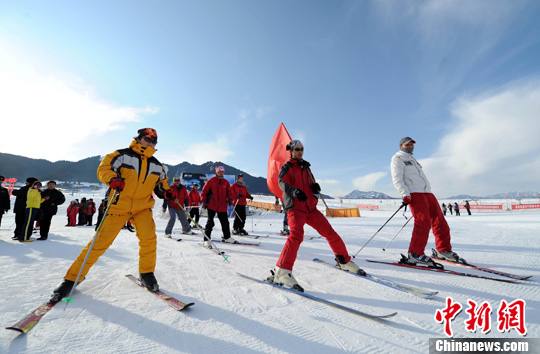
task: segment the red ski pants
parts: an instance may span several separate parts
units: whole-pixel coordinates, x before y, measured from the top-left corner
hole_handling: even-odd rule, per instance
[[[435,236],[435,246],[438,251],[452,251],[450,240],[450,230],[437,199],[432,193],[412,193],[410,207],[414,220],[414,226],[411,241],[409,247],[409,252],[423,256],[428,239],[431,228]]]
[[[347,249],[342,239],[332,227],[324,215],[320,211],[316,210],[308,213],[291,209],[287,211],[288,222],[290,229],[290,233],[279,258],[276,264],[277,267],[292,271],[297,256],[298,250],[304,238],[304,225],[307,224],[315,229],[321,236],[325,237],[330,247],[335,255],[340,255],[344,257],[345,262],[349,262],[351,258],[348,253]]]

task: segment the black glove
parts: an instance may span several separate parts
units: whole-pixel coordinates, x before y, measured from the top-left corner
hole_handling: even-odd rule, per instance
[[[301,201],[305,201],[307,200],[307,196],[306,195],[303,191],[299,189],[295,189],[293,192],[293,197]]]
[[[254,199],[251,195],[249,195],[248,200],[249,198],[252,202]]]
[[[318,183],[314,183],[312,184],[311,185],[311,189],[314,194],[319,194],[321,192],[321,188],[319,184]]]

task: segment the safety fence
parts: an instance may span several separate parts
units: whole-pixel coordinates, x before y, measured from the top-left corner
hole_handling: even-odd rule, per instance
[[[360,217],[360,212],[359,208],[327,208],[326,211],[326,216],[331,217]]]

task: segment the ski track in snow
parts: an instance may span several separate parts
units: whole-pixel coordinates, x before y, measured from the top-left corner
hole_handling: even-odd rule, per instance
[[[282,214],[264,213],[247,222],[246,228],[256,234],[273,236],[259,239],[260,247],[222,244],[217,245],[230,256],[230,264],[214,253],[201,247],[202,235],[181,235],[179,223],[175,226],[175,237],[183,238],[182,242],[164,238],[165,219],[155,212],[158,240],[157,278],[163,291],[186,302],[195,302],[194,306],[182,312],[177,312],[125,278],[125,274],[137,274],[138,246],[135,234],[124,230],[73,294],[73,302],[66,306],[60,302],[29,334],[18,336],[14,331],[0,331],[0,353],[101,353],[118,352],[141,353],[395,353],[428,352],[428,338],[443,337],[443,327],[434,321],[435,310],[442,307],[444,298],[449,295],[466,306],[466,300],[489,301],[494,309],[491,332],[486,337],[519,337],[514,331],[502,334],[496,331],[496,309],[501,299],[513,300],[519,297],[527,301],[528,338],[540,338],[540,316],[539,251],[540,212],[477,214],[471,216],[447,217],[452,230],[454,249],[472,263],[512,273],[534,276],[534,281],[512,284],[433,273],[364,262],[364,258],[395,260],[406,250],[412,225],[408,226],[386,251],[381,250],[405,221],[399,215],[367,246],[357,259],[360,266],[376,276],[439,292],[438,297],[431,300],[423,299],[311,262],[314,257],[331,261],[333,257],[324,238],[308,239],[317,233],[306,225],[306,236],[295,265],[295,276],[307,291],[335,302],[370,313],[381,314],[397,311],[398,316],[381,321],[362,318],[269,286],[238,277],[237,271],[261,279],[268,276],[286,239],[277,234],[281,226]],[[15,220],[12,213],[4,215],[0,232],[0,269],[2,276],[0,323],[5,327],[15,322],[47,299],[83,246],[93,235],[93,227],[65,227],[65,204],[53,220],[49,241],[21,244],[10,240],[13,231],[5,229]],[[393,211],[363,212],[361,218],[329,220],[344,238],[351,254],[355,253]],[[463,325],[466,316],[464,310],[452,324],[456,337],[484,337],[466,332]],[[470,273],[497,276],[462,267],[447,267]],[[212,236],[216,241],[222,235],[218,224]],[[432,235],[425,253],[434,246]]]

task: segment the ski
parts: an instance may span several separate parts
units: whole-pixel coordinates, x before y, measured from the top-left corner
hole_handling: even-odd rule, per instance
[[[254,242],[247,242],[235,240],[235,242],[233,243],[224,242],[220,240],[219,242],[224,244],[233,245],[237,245],[254,246],[260,246],[260,243]]]
[[[398,262],[383,261],[366,259],[366,261],[373,263],[385,264],[390,265],[409,268],[417,269],[427,271],[437,272],[449,274],[453,275],[469,277],[483,279],[491,280],[508,283],[519,284],[519,282],[509,279],[502,279],[490,277],[468,273],[451,270],[440,268],[432,268],[421,266],[406,264]]]
[[[267,235],[260,235],[254,234],[251,234],[247,235],[235,235],[241,237],[246,237],[255,239],[264,238],[268,238],[271,236]]]
[[[407,293],[426,299],[430,299],[437,295],[439,291],[430,291],[415,287],[399,283],[386,279],[374,276],[370,274],[362,275],[342,270],[338,268],[338,267],[318,258],[313,259],[314,262],[323,264],[327,266],[350,274],[356,276],[360,278],[366,279],[381,285],[389,287],[399,291]]]
[[[498,275],[509,278],[519,280],[529,280],[533,275],[527,276],[523,276],[509,273],[485,267],[475,265],[468,262],[460,258],[460,262],[456,262],[448,261],[444,259],[440,258],[436,255],[435,250],[433,250],[432,258],[437,260],[438,262],[443,263],[448,265],[452,265],[461,266],[472,269]]]
[[[13,325],[5,328],[7,329],[17,331],[21,333],[28,333],[57,303],[52,303],[48,302],[41,305],[32,311],[26,316],[22,319]]]
[[[153,294],[167,303],[171,307],[178,311],[181,311],[195,304],[193,303],[185,303],[159,290],[157,292],[147,291]],[[125,276],[139,286],[146,289],[144,285],[140,281],[140,280],[131,274],[128,274]]]
[[[303,297],[344,311],[363,317],[371,319],[386,319],[395,316],[398,312],[393,312],[388,314],[382,315],[376,315],[357,310],[353,308],[342,305],[311,294],[306,292],[302,292],[294,289],[284,287],[273,283],[266,280],[257,279],[241,273],[236,273],[240,276],[258,283],[265,284],[273,287],[279,289],[292,293],[296,294]]]

